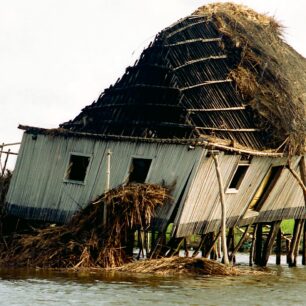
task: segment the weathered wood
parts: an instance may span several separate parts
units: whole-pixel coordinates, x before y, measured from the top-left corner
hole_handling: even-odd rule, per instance
[[[272,249],[277,233],[279,232],[281,221],[274,221],[276,222],[272,222],[268,236],[266,240],[263,248],[261,261],[260,265],[262,266],[266,266],[268,262],[269,257],[271,253]]]
[[[216,172],[218,181],[220,198],[221,206],[221,230],[220,228],[221,234],[221,239],[222,249],[224,260],[224,264],[229,265],[228,250],[227,251],[226,238],[226,219],[227,211],[225,199],[224,194],[224,187],[220,169],[217,155],[213,153],[212,155],[215,165]]]
[[[211,112],[228,111],[244,110],[247,108],[244,106],[240,106],[236,107],[220,108],[201,109],[187,109],[188,112]]]
[[[193,85],[186,87],[180,88],[181,91],[191,90],[192,89],[204,86],[215,84],[224,83],[229,83],[233,81],[230,79],[226,79],[224,80],[218,80],[208,81],[201,83]]]
[[[208,235],[206,234],[205,234],[201,236],[201,239],[198,246],[197,246],[192,255],[192,257],[196,257],[200,252],[200,251],[202,248],[204,244],[207,239]]]
[[[180,69],[184,68],[190,65],[192,65],[196,63],[203,62],[211,60],[226,59],[227,57],[226,55],[222,55],[220,56],[212,56],[200,58],[195,60],[191,60],[187,62],[182,65],[177,66],[172,70],[175,71],[176,71]]]
[[[282,233],[280,228],[279,228],[276,239],[276,265],[280,265],[281,263],[281,259],[282,243],[281,245],[282,241]]]
[[[203,127],[197,126],[194,128],[201,130],[206,130],[217,131],[234,132],[254,132],[261,131],[261,129],[253,128],[241,128],[237,129],[229,128],[223,128],[207,127]]]
[[[234,258],[234,257],[239,250],[243,244],[244,242],[247,237],[249,229],[251,228],[251,224],[249,224],[246,228],[239,241],[232,251],[229,257],[229,258],[231,262]]]
[[[257,227],[255,243],[254,259],[254,263],[257,265],[261,265],[262,255],[262,242],[263,228],[263,224],[261,223],[259,223]]]
[[[293,267],[296,266],[296,251],[298,248],[299,241],[302,228],[302,223],[303,225],[304,220],[300,219],[296,219],[295,221],[292,239],[290,244],[289,251],[287,255],[287,260],[289,267]]]
[[[206,38],[208,39],[200,38],[190,39],[177,42],[178,43],[168,44],[164,45],[164,47],[173,47],[181,45],[195,43],[200,42],[204,43],[211,42],[220,41],[223,39],[220,37],[216,38]]]
[[[302,265],[306,265],[306,232],[305,219],[304,221],[303,235],[303,239],[302,254]]]
[[[293,176],[295,178],[302,189],[304,194],[304,197],[306,197],[306,188],[305,183],[301,177],[300,179],[300,177],[295,170],[291,167],[290,163],[288,163],[288,168],[291,173]],[[301,173],[303,170],[305,173],[305,163],[301,163],[300,161],[300,169]],[[305,202],[306,204],[306,201]]]
[[[303,229],[305,225],[305,220],[303,219],[299,222],[301,223],[300,226],[297,236],[296,242],[293,253],[293,266],[297,266],[297,259],[299,252],[301,237],[303,230]]]

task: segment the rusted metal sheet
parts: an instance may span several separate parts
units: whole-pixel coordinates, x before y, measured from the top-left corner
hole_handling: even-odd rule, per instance
[[[19,156],[6,200],[8,204],[8,208],[11,213],[25,218],[66,222],[74,212],[84,207],[104,191],[106,176],[106,155],[108,149],[112,150],[110,187],[112,188],[127,182],[132,157],[147,158],[153,159],[146,181],[152,183],[163,183],[174,186],[173,193],[174,203],[177,199],[194,164],[199,158],[203,150],[199,147],[189,151],[187,145],[179,145],[169,144],[105,141],[71,137],[67,138],[44,135],[38,135],[24,134]],[[90,161],[84,184],[68,182],[64,179],[71,152],[90,156]],[[169,206],[160,211],[158,218],[165,220],[171,215],[174,205]]]

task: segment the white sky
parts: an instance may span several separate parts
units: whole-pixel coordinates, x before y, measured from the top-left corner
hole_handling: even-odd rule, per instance
[[[22,132],[16,128],[20,124],[49,128],[56,127],[61,123],[75,117],[84,106],[93,102],[103,90],[116,81],[124,72],[126,67],[133,64],[141,52],[159,31],[177,20],[190,14],[198,7],[214,1],[196,0],[54,0],[0,0],[0,143],[21,141]],[[260,12],[272,15],[285,26],[285,38],[296,50],[306,57],[306,0],[242,0],[233,2],[242,3]]]

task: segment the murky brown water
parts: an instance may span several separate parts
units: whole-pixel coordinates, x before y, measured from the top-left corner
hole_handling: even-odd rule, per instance
[[[58,272],[17,270],[0,270],[0,305],[137,305],[263,305],[306,305],[306,267],[290,268],[285,266],[277,267],[273,265],[269,267],[274,273],[268,276],[216,277],[186,277],[182,276],[170,277],[161,277],[146,275],[133,275],[118,273],[106,273],[102,274],[90,273],[80,273],[70,274]]]

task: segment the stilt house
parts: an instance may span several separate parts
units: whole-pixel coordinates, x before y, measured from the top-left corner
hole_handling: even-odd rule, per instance
[[[207,233],[219,229],[221,212],[220,195],[213,156],[217,155],[224,186],[223,192],[227,206],[227,226],[273,221],[292,218],[305,218],[305,195],[302,188],[305,183],[305,156],[306,60],[282,40],[280,27],[274,19],[241,6],[227,3],[205,6],[160,32],[134,65],[127,68],[123,76],[112,86],[105,90],[94,103],[85,107],[77,117],[55,129],[46,129],[27,126],[19,126],[25,131],[6,202],[8,213],[22,218],[52,222],[67,222],[75,212],[80,210],[104,191],[106,183],[107,155],[111,151],[110,188],[130,182],[165,184],[172,187],[173,203],[162,208],[157,212],[154,224],[159,229],[163,228],[170,222],[174,224],[174,233],[177,237]]]

